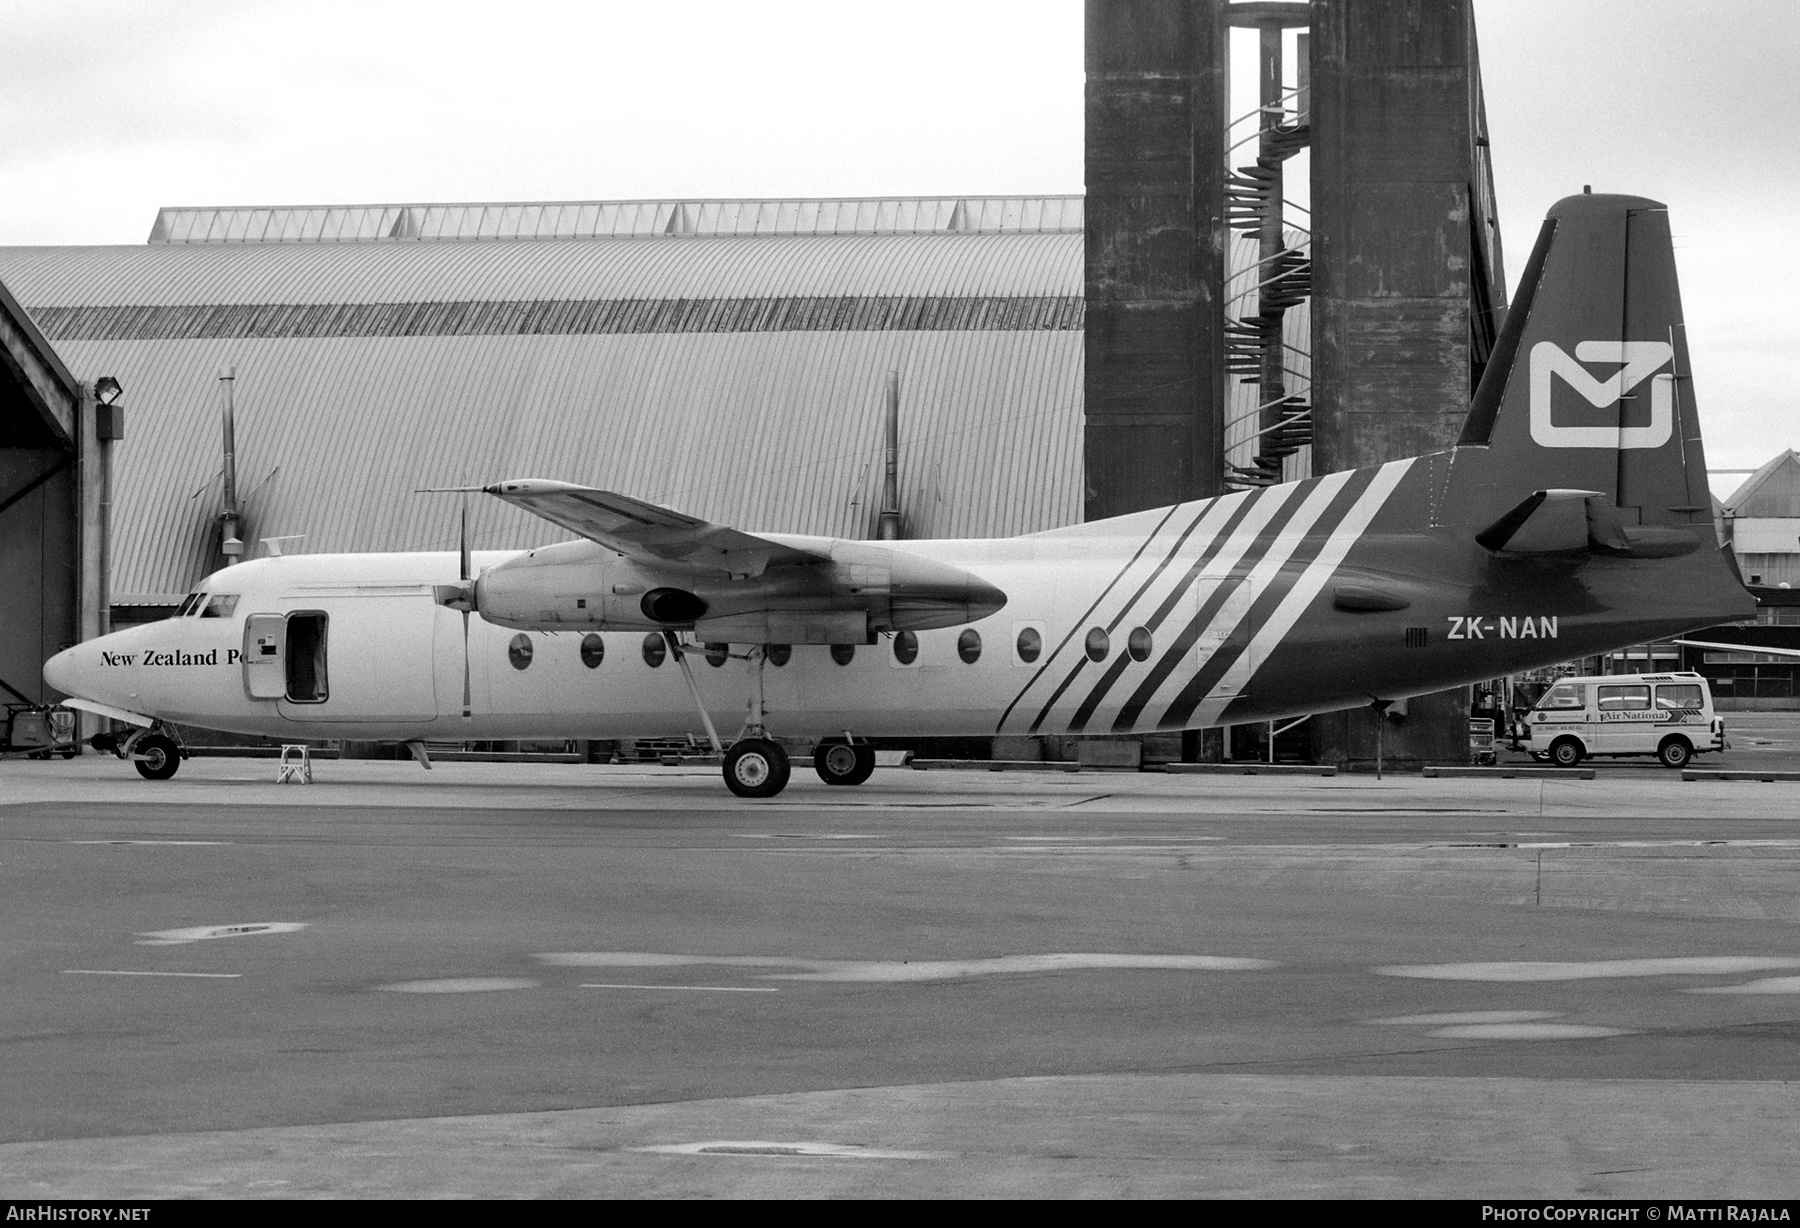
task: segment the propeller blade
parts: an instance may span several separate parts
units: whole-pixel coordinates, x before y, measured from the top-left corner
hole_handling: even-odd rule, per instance
[[[473,580],[472,567],[472,555],[468,531],[468,502],[466,494],[462,500],[460,535],[460,577],[465,583]]]
[[[462,614],[463,628],[464,683],[463,692],[462,717],[464,721],[470,721],[472,713],[472,697],[469,643],[469,613],[466,609]]]

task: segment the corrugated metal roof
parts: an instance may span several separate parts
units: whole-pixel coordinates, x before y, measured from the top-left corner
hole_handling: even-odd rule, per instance
[[[417,302],[848,297],[1081,295],[1082,245],[1079,234],[979,234],[726,237],[693,243],[640,239],[461,244],[179,245],[0,248],[0,267],[16,293],[32,307],[281,304],[375,304]]]
[[[316,243],[399,241],[447,241],[670,236],[674,237],[936,233],[1081,233],[1083,221],[1082,196],[978,196],[809,199],[705,199],[630,201],[456,203],[254,207],[166,207],[159,210],[148,241],[153,244]]]
[[[873,533],[880,485],[883,387],[889,369],[901,373],[901,498],[909,537],[1008,536],[1076,522],[1082,502],[1082,238],[1078,232],[942,233],[724,237],[691,243],[642,238],[473,243],[156,244],[140,247],[0,248],[0,276],[42,321],[74,371],[115,374],[124,384],[128,435],[115,452],[114,592],[127,601],[179,593],[216,566],[220,458],[218,369],[236,366],[238,473],[248,540],[303,534],[305,551],[449,549],[456,543],[456,499],[412,490],[532,475],[610,487],[747,529],[864,537]],[[470,504],[476,546],[517,549],[556,538],[557,530],[494,500]],[[1228,422],[1255,408],[1256,388],[1230,381]],[[1305,348],[1304,313],[1288,313],[1290,341]],[[1254,245],[1232,244],[1233,267],[1254,259]]]
[[[1800,514],[1800,455],[1789,449],[1776,455],[1757,469],[1724,501],[1725,513],[1735,517],[1785,518]]]

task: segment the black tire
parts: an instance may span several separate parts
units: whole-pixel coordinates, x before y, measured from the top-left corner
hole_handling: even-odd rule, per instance
[[[857,746],[842,742],[821,744],[814,752],[814,765],[819,778],[829,785],[846,786],[860,785],[868,780],[875,768],[875,751],[869,746]]]
[[[62,757],[66,760],[71,760],[75,757],[77,752],[73,749],[61,751]]]
[[[727,751],[723,766],[723,775],[728,788],[738,796],[748,798],[769,798],[778,795],[788,784],[791,773],[791,764],[784,750],[777,743],[764,739],[751,738],[738,741]]]
[[[176,746],[172,740],[160,734],[151,734],[141,739],[132,749],[132,754],[143,758],[134,758],[133,763],[140,775],[151,780],[167,780],[175,775],[180,765],[180,757]]]
[[[1661,741],[1657,751],[1657,757],[1663,766],[1673,769],[1685,768],[1691,761],[1693,753],[1691,745],[1684,736],[1672,735]]]
[[[1572,737],[1562,737],[1553,742],[1549,749],[1549,756],[1551,763],[1560,768],[1573,768],[1579,765],[1584,757],[1584,751],[1579,741]]]

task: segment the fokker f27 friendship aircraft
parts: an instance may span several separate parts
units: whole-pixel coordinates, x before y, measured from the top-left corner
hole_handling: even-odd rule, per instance
[[[815,744],[814,766],[828,783],[860,784],[874,764],[867,736],[1128,734],[1287,718],[1422,694],[1747,616],[1755,606],[1715,537],[1665,206],[1643,198],[1582,194],[1551,209],[1456,446],[1445,452],[1010,539],[864,542],[736,531],[610,492],[542,480],[505,481],[483,489],[580,537],[516,554],[454,553],[311,555],[260,559],[212,574],[171,619],[84,642],[47,662],[45,679],[78,706],[133,725],[114,745],[150,778],[172,776],[182,755],[175,724],[281,737],[409,741],[423,759],[423,740],[601,737],[676,731],[742,724],[724,757],[725,783],[740,796],[772,797],[788,783],[790,760],[777,737]]]

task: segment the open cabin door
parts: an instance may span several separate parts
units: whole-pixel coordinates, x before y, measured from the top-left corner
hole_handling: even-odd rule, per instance
[[[246,694],[252,699],[271,700],[282,698],[286,692],[285,660],[286,614],[252,614],[246,618],[242,650],[243,681]]]
[[[298,606],[281,613],[256,613],[246,617],[242,661],[244,689],[251,699],[276,701],[283,717],[300,722],[398,722],[431,720],[438,714],[434,645],[441,613],[428,591],[385,590],[336,593],[283,601]],[[457,660],[458,693],[453,702],[460,702],[460,652]]]

